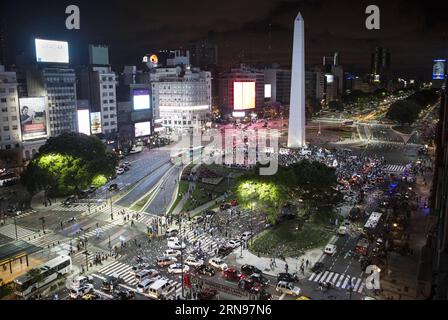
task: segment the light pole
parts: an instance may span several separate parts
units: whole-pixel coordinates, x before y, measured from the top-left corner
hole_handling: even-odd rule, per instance
[[[180,245],[181,257],[180,255],[181,260],[182,276],[182,298],[184,298],[184,277],[183,254],[183,245],[182,247],[183,241],[182,223],[182,213],[179,214],[180,219],[179,223],[180,229]]]
[[[111,214],[111,220],[115,219],[113,217],[113,209],[112,198],[112,194],[110,190],[109,193],[110,202]]]
[[[15,230],[16,242],[18,239],[18,233],[17,226],[16,217],[14,217],[14,222]]]

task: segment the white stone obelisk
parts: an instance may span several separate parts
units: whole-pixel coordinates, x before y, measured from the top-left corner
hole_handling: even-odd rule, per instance
[[[292,60],[291,86],[289,120],[288,139],[288,148],[300,148],[305,146],[305,49],[304,40],[305,36],[304,29],[304,21],[299,11],[294,23],[293,49]]]

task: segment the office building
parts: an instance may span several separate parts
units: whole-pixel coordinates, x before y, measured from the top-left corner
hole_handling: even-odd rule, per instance
[[[0,121],[0,150],[9,150],[21,147],[21,135],[19,113],[19,107],[18,84],[15,72],[6,72],[4,66],[0,64],[0,108],[1,112]]]
[[[289,105],[290,100],[291,82],[291,70],[282,69],[276,68],[269,68],[263,70],[264,74],[265,90],[265,101],[272,103],[279,103],[282,105]]]
[[[196,41],[189,44],[190,58],[192,66],[200,68],[202,70],[209,70],[214,68],[218,63],[218,46],[207,39],[203,39]]]
[[[387,84],[390,76],[390,60],[391,58],[389,50],[381,47],[376,47],[374,52],[371,56],[371,81],[374,83],[383,83]]]

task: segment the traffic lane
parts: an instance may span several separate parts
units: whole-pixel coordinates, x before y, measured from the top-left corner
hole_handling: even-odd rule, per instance
[[[131,206],[131,205],[142,197],[153,188],[156,184],[169,169],[173,165],[170,163],[164,164],[153,172],[152,172],[146,177],[142,179],[142,181],[132,189],[129,192],[116,202],[116,204],[127,207]]]
[[[152,200],[146,207],[144,210],[145,212],[154,214],[159,215],[165,214],[168,208],[167,207],[170,203],[177,186],[179,178],[180,168],[179,166],[174,166],[169,169],[170,171],[160,187],[157,189],[155,197]]]

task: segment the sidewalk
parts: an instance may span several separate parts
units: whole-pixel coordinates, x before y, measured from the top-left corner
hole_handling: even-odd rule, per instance
[[[288,272],[291,273],[297,272],[300,279],[308,277],[311,273],[310,268],[319,260],[322,255],[322,249],[313,249],[306,252],[305,254],[298,257],[286,257],[286,262],[279,259],[275,259],[275,265],[273,269],[270,268],[271,258],[265,257],[258,257],[246,249],[242,253],[242,258],[241,255],[241,250],[239,249],[229,255],[227,259],[230,265],[235,265],[238,267],[245,264],[253,265],[264,272],[265,274],[276,277],[280,273],[286,272],[285,264],[288,263]],[[304,267],[307,259],[309,261],[308,268],[305,268],[305,273],[304,275],[300,273],[300,267],[303,259]]]

